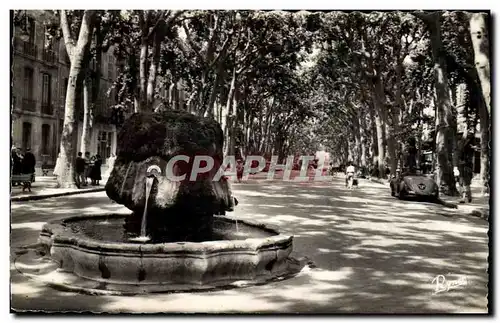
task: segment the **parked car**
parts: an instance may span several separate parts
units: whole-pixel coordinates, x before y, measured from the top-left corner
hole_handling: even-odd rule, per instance
[[[416,173],[404,173],[391,179],[390,182],[391,195],[397,197],[401,199],[412,197],[433,200],[437,200],[439,197],[439,190],[438,186],[432,177],[429,176],[417,171]]]

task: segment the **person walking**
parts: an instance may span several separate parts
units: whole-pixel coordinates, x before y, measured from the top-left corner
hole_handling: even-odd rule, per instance
[[[238,182],[241,182],[243,175],[244,170],[243,161],[242,159],[238,159],[237,162],[236,168],[237,172],[237,178]]]
[[[91,159],[90,152],[85,152],[84,157],[85,166],[84,173],[84,179],[83,186],[87,186],[87,179],[90,178],[90,173],[93,160]]]
[[[26,151],[22,160],[22,173],[27,174],[31,174],[32,176],[31,181],[34,182],[35,180],[35,173],[36,159],[30,148],[27,148]]]
[[[102,179],[101,174],[102,159],[100,155],[98,154],[93,157],[93,162],[91,168],[90,175],[91,181],[91,185],[99,185],[99,181]]]
[[[348,164],[349,165],[346,170],[346,174],[345,179],[346,187],[351,188],[349,184],[349,181],[351,178],[354,183],[354,178],[356,171],[354,166],[352,162],[350,160]]]
[[[11,152],[12,164],[12,175],[17,175],[21,174],[22,170],[22,159],[20,154],[17,148],[15,147],[14,147]],[[15,182],[14,181],[13,186],[16,186],[20,183]]]
[[[76,158],[75,165],[75,169],[77,181],[77,186],[79,187],[84,186],[86,185],[85,172],[85,161],[83,157],[82,156],[82,152],[78,152],[78,157]]]

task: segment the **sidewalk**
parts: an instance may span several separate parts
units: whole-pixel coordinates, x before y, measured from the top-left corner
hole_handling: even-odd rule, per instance
[[[489,202],[490,198],[490,194],[483,195],[481,192],[481,184],[477,175],[472,181],[471,185],[472,201],[471,203],[465,203],[463,204],[459,203],[461,196],[451,196],[441,195],[440,199],[447,204],[455,205],[461,213],[479,217],[485,219],[489,219],[490,204]],[[369,181],[389,187],[389,183],[387,180],[375,178],[368,178]]]
[[[11,187],[11,201],[15,202],[35,200],[69,195],[86,193],[104,191],[104,186],[108,178],[103,176],[99,186],[89,186],[79,189],[65,189],[57,188],[57,180],[55,176],[53,176],[51,172],[46,176],[42,176],[40,171],[37,169],[35,173],[36,174],[36,178],[31,187],[31,192],[27,191],[28,190],[22,191],[22,186]]]

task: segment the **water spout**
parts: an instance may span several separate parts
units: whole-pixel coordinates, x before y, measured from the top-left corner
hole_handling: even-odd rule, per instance
[[[147,214],[148,202],[151,190],[152,185],[154,181],[154,177],[148,177],[146,178],[145,197],[145,202],[143,215],[141,223],[141,229],[140,236],[138,240],[140,241],[145,240],[149,240],[149,239],[146,234],[147,216]]]

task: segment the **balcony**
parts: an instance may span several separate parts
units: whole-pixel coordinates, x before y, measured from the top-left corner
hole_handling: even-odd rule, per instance
[[[55,53],[51,50],[43,50],[42,55],[42,59],[47,63],[53,65],[57,64],[55,63],[57,62]]]
[[[53,115],[53,108],[52,104],[48,103],[42,103],[42,111],[41,109],[42,114]]]
[[[37,54],[37,47],[34,43],[26,42],[28,41],[19,40],[21,44],[21,52],[26,55],[31,57],[36,58]]]
[[[36,112],[36,101],[31,99],[24,99],[23,97],[22,104],[22,109],[25,111]]]

